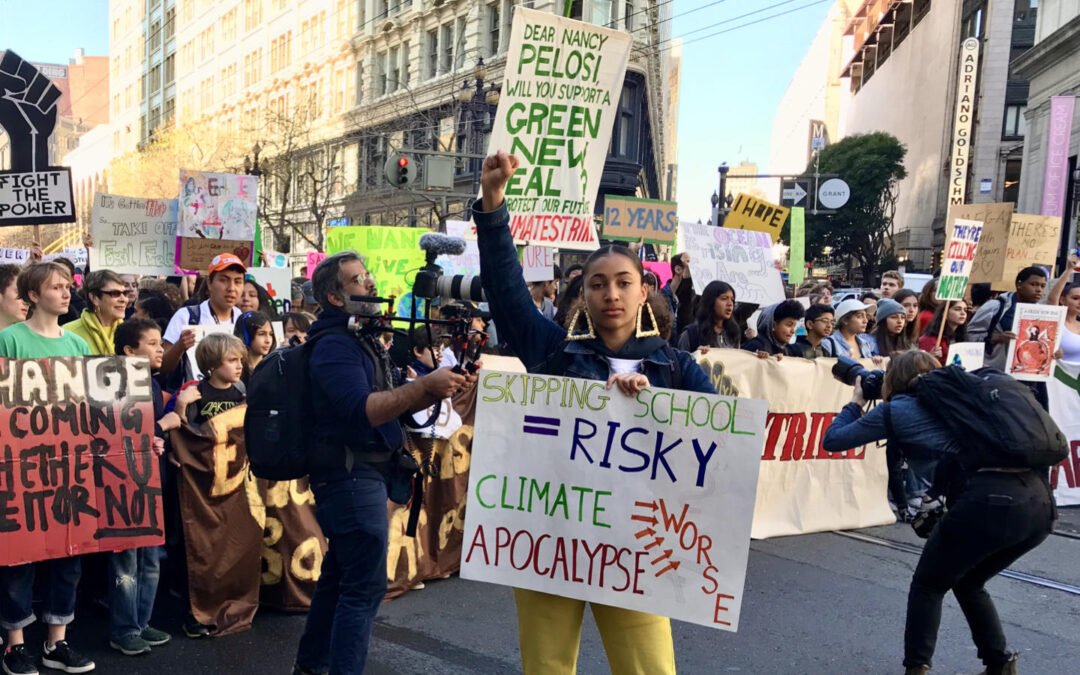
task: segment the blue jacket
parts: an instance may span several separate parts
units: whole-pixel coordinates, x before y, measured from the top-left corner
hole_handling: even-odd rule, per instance
[[[890,402],[877,405],[864,415],[860,407],[854,403],[847,404],[833,421],[826,432],[822,444],[827,452],[840,452],[886,438],[887,434],[884,411],[886,406],[890,406],[893,431],[892,440],[897,441],[906,456],[918,458],[940,458],[944,455],[959,453],[961,448],[948,429],[935,413],[921,404],[915,396],[907,394],[897,394]]]
[[[552,375],[564,375],[577,378],[606,380],[612,374],[607,360],[584,342],[568,341],[566,330],[537,312],[523,278],[509,226],[509,214],[504,204],[492,212],[480,212],[478,201],[473,208],[473,218],[476,224],[481,266],[481,280],[492,315],[498,325],[501,339],[510,346],[529,372]],[[643,358],[644,372],[653,386],[671,387],[672,370],[676,367],[681,371],[681,389],[706,393],[716,393],[705,372],[688,353],[670,348],[660,347]],[[673,363],[669,355],[673,355],[678,363]]]
[[[876,339],[871,335],[864,333],[856,334],[856,341],[859,346],[862,354],[852,355],[850,347],[839,331],[836,331],[828,338],[832,344],[832,354],[835,356],[844,356],[857,359],[862,358],[867,358],[878,355]]]
[[[367,397],[376,390],[375,363],[355,337],[347,332],[348,314],[336,308],[324,309],[309,331],[308,340],[328,330],[342,333],[326,335],[313,346],[309,364],[314,415],[315,451],[309,462],[313,482],[346,475],[346,447],[362,452],[395,450],[404,444],[404,433],[398,421],[393,420],[373,428],[366,414]],[[356,462],[352,474],[363,473],[373,477],[382,477],[371,465]]]

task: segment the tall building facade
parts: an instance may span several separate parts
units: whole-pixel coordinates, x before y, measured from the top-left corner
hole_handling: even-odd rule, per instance
[[[467,201],[475,192],[479,161],[457,161],[454,190],[439,193],[391,188],[382,174],[388,156],[402,149],[482,154],[487,146],[486,116],[466,116],[462,110],[486,99],[494,111],[515,9],[520,6],[563,14],[566,4],[553,0],[111,0],[110,9],[114,125],[113,145],[116,155],[135,155],[153,141],[161,128],[191,128],[231,135],[235,141],[233,169],[260,144],[264,165],[285,155],[298,169],[262,176],[262,219],[273,227],[272,211],[291,224],[265,245],[299,254],[321,242],[320,230],[330,219],[337,224],[435,225],[447,218],[463,218]],[[572,17],[633,33],[635,41],[600,193],[664,198],[667,162],[674,162],[675,146],[667,141],[667,119],[678,98],[670,76],[679,59],[670,55],[670,3],[659,0],[575,0],[570,7]],[[312,209],[317,190],[300,179],[313,167],[329,176],[328,200]],[[280,130],[302,118],[306,126],[291,144],[283,141]],[[476,98],[478,78],[484,84]]]

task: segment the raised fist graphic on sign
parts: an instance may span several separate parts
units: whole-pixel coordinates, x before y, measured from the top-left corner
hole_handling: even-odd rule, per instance
[[[24,60],[13,51],[6,51],[0,65],[0,124],[10,137],[11,153],[11,170],[26,172],[40,171],[49,166],[48,142],[57,121],[57,102],[62,92],[32,64]]]

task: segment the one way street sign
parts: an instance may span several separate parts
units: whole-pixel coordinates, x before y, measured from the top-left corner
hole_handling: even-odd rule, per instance
[[[782,182],[782,198],[781,205],[788,207],[806,206],[806,197],[807,197],[810,190],[810,181],[806,180],[786,180]]]

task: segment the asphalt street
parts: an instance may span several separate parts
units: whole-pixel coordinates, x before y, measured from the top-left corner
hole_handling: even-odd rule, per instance
[[[903,548],[922,544],[905,524],[857,531],[872,540],[858,540],[832,532],[752,542],[741,626],[737,634],[676,622],[673,626],[679,673],[845,674],[899,673],[907,589],[917,557],[915,553],[870,542],[875,539],[898,542]],[[435,673],[442,675],[519,672],[516,621],[511,589],[454,578],[429,583],[381,607],[367,671],[377,675]],[[162,675],[175,673],[288,674],[303,624],[303,615],[261,611],[251,631],[223,638],[193,641],[180,634],[181,607],[166,593],[161,594],[154,624],[175,634],[173,642],[141,657],[123,657],[107,647],[107,616],[101,607],[83,607],[71,631],[72,642],[96,659],[99,672]],[[1020,673],[1054,675],[1080,672],[1080,597],[1075,589],[1046,587],[1027,581],[998,577],[989,584],[1012,647],[1022,652]],[[1080,588],[1080,539],[1053,535],[1039,548],[1015,564],[1012,570]],[[946,600],[933,673],[974,674],[981,670],[962,614],[951,594]],[[609,673],[598,633],[587,612],[579,663],[580,674]],[[1080,509],[1065,510],[1057,528],[1066,534],[1080,532]]]

